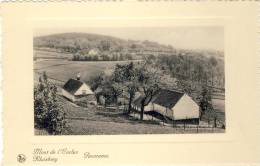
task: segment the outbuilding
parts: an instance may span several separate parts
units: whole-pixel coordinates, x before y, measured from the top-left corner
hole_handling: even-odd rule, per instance
[[[157,92],[152,98],[149,104],[144,108],[144,112],[154,111],[170,119],[178,121],[179,120],[193,120],[198,121],[200,117],[200,109],[198,105],[190,96],[185,93],[171,90],[161,89],[157,91]],[[140,96],[134,101],[132,106],[135,110],[140,111],[141,111],[141,104],[142,96]]]

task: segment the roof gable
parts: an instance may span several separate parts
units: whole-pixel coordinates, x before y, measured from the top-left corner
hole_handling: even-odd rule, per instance
[[[151,102],[168,108],[173,108],[182,97],[184,94],[185,93],[169,90],[162,89],[158,90],[151,100]],[[141,96],[132,103],[138,106],[141,106],[141,102],[143,97]],[[148,100],[148,98],[146,102],[147,104]]]
[[[65,84],[63,87],[63,89],[72,94],[74,94],[84,83],[78,80],[73,79],[69,79]]]

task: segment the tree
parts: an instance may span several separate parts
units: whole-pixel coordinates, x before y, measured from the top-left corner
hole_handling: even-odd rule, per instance
[[[121,54],[120,53],[119,60],[119,61],[123,61],[124,60],[124,56]]]
[[[154,66],[150,64],[148,65],[145,61],[145,63],[139,65],[136,72],[138,73],[138,82],[139,92],[141,93],[142,97],[141,104],[141,108],[140,119],[143,120],[144,111],[144,107],[148,105],[156,93],[159,89],[160,79],[162,74],[161,74],[159,69]]]
[[[114,81],[114,77],[112,76],[106,76],[102,83],[102,89],[104,96],[106,99],[106,103],[115,103],[118,108],[118,99],[121,94],[122,94],[123,90],[121,85],[120,84],[120,83]]]
[[[97,55],[94,55],[92,59],[94,60],[92,61],[98,61],[99,60]]]
[[[119,57],[118,59],[118,54],[117,53],[113,53],[112,56],[111,61],[118,61]]]
[[[131,54],[127,54],[126,57],[127,60],[133,60],[133,56]]]
[[[34,89],[34,124],[36,128],[42,128],[46,129],[49,133],[54,135],[59,134],[60,134],[66,130],[66,125],[65,114],[62,110],[62,109],[57,100],[57,87],[53,84],[49,82],[46,73],[44,72],[43,76],[39,78],[39,83]]]
[[[211,65],[215,67],[216,65],[217,67],[218,62],[214,56],[211,56],[209,60]]]
[[[88,83],[90,84],[91,88],[92,91],[96,91],[99,87],[101,87],[104,80],[105,75],[103,72],[99,74],[90,78],[90,81]]]
[[[107,40],[102,40],[101,42],[100,40],[99,47],[98,45],[99,50],[104,51],[109,51],[111,47],[111,45],[109,41]]]
[[[136,93],[138,89],[138,85],[137,76],[138,74],[136,69],[133,63],[133,62],[130,63],[125,65],[121,65],[117,64],[114,73],[115,81],[121,84],[121,85],[123,89],[123,93],[127,93],[128,99],[128,114],[132,113],[131,112],[132,101],[133,101],[135,94]]]
[[[75,61],[79,61],[80,59],[80,55],[76,54],[74,54],[72,60]]]
[[[201,116],[204,115],[204,114],[209,112],[209,113],[213,111],[212,100],[211,94],[211,90],[210,89],[205,86],[207,85],[205,85],[202,90],[200,98],[200,100],[199,104],[201,109]]]
[[[216,70],[216,65],[217,67],[218,62],[214,56],[210,57],[209,61],[211,68],[211,86],[214,86],[214,75],[215,75],[214,71]]]

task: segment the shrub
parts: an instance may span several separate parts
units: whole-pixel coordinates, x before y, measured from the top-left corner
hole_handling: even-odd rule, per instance
[[[42,128],[46,129],[49,133],[55,135],[60,134],[66,130],[66,125],[65,114],[62,110],[62,108],[59,104],[57,100],[57,87],[51,83],[47,81],[47,76],[44,72],[43,76],[43,80],[40,76],[39,80],[39,84],[34,88],[34,122],[35,128]]]

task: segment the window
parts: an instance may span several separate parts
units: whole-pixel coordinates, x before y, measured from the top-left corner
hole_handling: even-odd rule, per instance
[[[82,90],[82,94],[86,94],[86,90]]]

